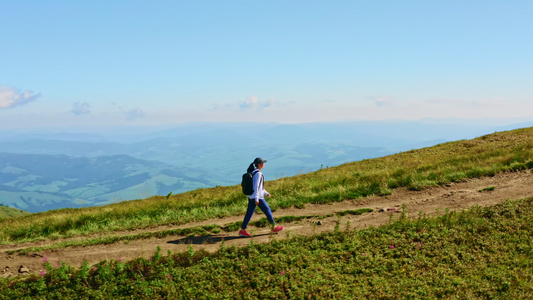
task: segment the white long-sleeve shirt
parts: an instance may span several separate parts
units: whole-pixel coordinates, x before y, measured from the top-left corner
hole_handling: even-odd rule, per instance
[[[253,184],[254,190],[253,194],[249,196],[249,199],[255,199],[256,203],[260,199],[264,199],[265,195],[269,196],[270,195],[264,188],[264,177],[262,173],[258,170],[256,170],[258,169],[254,170],[253,180]]]

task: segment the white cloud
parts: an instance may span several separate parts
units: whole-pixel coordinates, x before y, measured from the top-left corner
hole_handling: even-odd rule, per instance
[[[132,108],[134,109],[127,110],[125,111],[127,115],[127,119],[131,121],[132,120],[133,120],[144,117],[145,115],[143,111],[139,108]]]
[[[279,103],[273,98],[265,100],[260,100],[256,95],[250,95],[245,100],[240,102],[218,103],[213,104],[213,109],[217,111],[240,111],[238,110],[247,111],[267,111],[274,107],[279,107]],[[289,104],[288,102],[283,105]]]
[[[70,112],[74,114],[75,115],[85,115],[90,113],[90,104],[89,104],[85,102],[83,103],[77,102],[73,104],[73,107]]]
[[[112,105],[117,107],[120,111],[121,114],[125,114],[128,121],[130,121],[141,118],[145,117],[145,115],[144,111],[140,108],[138,107],[130,109],[125,109],[121,106],[114,102],[113,101]]]
[[[239,107],[242,109],[248,109],[257,107],[259,101],[257,97],[253,95],[250,95],[245,101],[239,104]]]
[[[17,89],[13,87],[5,86],[5,85],[0,87],[0,109],[10,108],[27,104],[37,99],[42,95],[39,93],[35,94],[31,91],[22,92]]]
[[[253,109],[262,110],[267,109],[273,106],[276,102],[274,98],[269,99],[264,101],[260,101],[257,96],[251,95],[247,97],[247,99],[243,102],[242,102],[237,105],[242,109]]]
[[[262,107],[265,108],[265,109],[270,107],[274,105],[276,102],[274,98],[272,98],[268,100],[267,99],[264,103],[263,101]]]
[[[374,101],[375,105],[379,107],[393,106],[395,103],[395,101],[389,97],[381,96],[374,96],[369,98]]]

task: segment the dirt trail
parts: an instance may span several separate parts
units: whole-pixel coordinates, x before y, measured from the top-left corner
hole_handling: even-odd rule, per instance
[[[279,209],[273,213],[275,218],[288,215],[299,216],[325,216],[341,211],[363,208],[372,208],[374,212],[356,216],[348,215],[342,217],[339,226],[340,230],[362,229],[372,226],[376,227],[387,223],[390,219],[399,217],[402,205],[406,205],[407,217],[417,218],[420,211],[425,216],[441,214],[447,209],[454,211],[465,209],[474,205],[487,206],[503,202],[508,199],[519,199],[533,196],[533,172],[517,172],[515,173],[502,173],[492,177],[485,177],[428,189],[421,191],[410,191],[403,189],[395,189],[391,195],[382,197],[376,196],[355,200],[323,205],[308,204],[303,208]],[[170,236],[162,239],[154,238],[134,241],[127,243],[122,242],[114,244],[84,247],[74,247],[56,250],[49,250],[28,255],[7,254],[5,251],[43,245],[43,243],[29,243],[13,245],[0,245],[0,276],[9,277],[38,272],[43,269],[43,257],[54,266],[60,261],[79,268],[85,259],[91,264],[104,260],[115,260],[120,259],[124,261],[139,257],[147,258],[154,254],[159,245],[164,255],[171,249],[172,253],[186,251],[190,245],[195,249],[203,249],[207,251],[218,251],[223,241],[227,247],[248,245],[252,241],[256,243],[262,243],[277,239],[285,239],[289,236],[310,235],[328,231],[333,231],[337,222],[337,216],[320,219],[322,225],[314,225],[319,219],[305,219],[301,221],[279,225],[286,226],[280,234],[270,234],[267,228],[247,228],[255,235],[251,238],[239,238],[236,232],[190,238],[179,236]],[[154,231],[213,224],[222,225],[242,220],[243,216],[234,216],[225,218],[208,220],[174,227],[166,226],[149,230]],[[496,187],[491,191],[479,192],[486,187]],[[256,214],[251,220],[254,221],[265,216]],[[19,273],[21,266],[28,269],[27,273]],[[127,234],[134,234],[139,232],[131,231]]]

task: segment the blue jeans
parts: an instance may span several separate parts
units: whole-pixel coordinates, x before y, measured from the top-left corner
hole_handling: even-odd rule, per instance
[[[246,229],[255,211],[257,205],[255,203],[255,199],[249,199],[247,212],[244,219],[242,226],[242,229]],[[266,216],[269,222],[273,225],[275,225],[271,210],[267,203],[264,199],[259,199],[259,203],[258,205],[259,207],[263,212]]]

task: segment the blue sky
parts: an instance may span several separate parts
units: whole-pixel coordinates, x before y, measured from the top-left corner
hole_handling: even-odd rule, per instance
[[[0,4],[0,129],[57,126],[155,125],[199,121],[246,121],[291,123],[358,120],[445,118],[499,118],[529,120],[533,119],[533,34],[532,1],[290,1],[286,0],[254,1],[47,1],[2,0]]]

